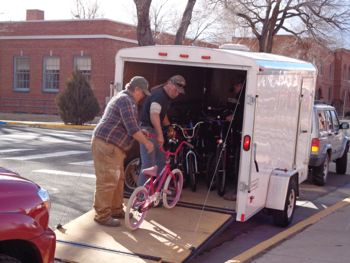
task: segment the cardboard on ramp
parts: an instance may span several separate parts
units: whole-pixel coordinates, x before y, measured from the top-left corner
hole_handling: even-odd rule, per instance
[[[230,220],[232,215],[221,213],[181,207],[178,206],[170,210],[163,208],[154,208],[149,211],[140,229],[133,231],[128,230],[124,225],[124,220],[120,227],[108,227],[97,224],[93,219],[94,211],[92,210],[67,224],[62,231],[56,231],[57,239],[56,258],[68,262],[94,263],[99,262],[181,262],[191,255],[192,251],[200,246],[216,231],[226,222]]]

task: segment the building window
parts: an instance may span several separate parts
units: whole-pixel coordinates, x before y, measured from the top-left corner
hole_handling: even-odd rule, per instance
[[[45,57],[44,59],[43,72],[43,90],[47,92],[58,92],[59,90],[59,85],[60,65],[60,59],[57,57]]]
[[[30,77],[30,62],[29,57],[19,56],[21,57],[15,57],[14,60],[14,90],[17,91],[29,91]]]
[[[74,60],[74,66],[75,70],[77,70],[81,72],[89,81],[91,77],[91,58],[86,56],[81,56],[79,57],[75,57]]]

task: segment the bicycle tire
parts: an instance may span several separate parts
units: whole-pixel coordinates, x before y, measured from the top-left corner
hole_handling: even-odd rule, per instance
[[[148,199],[148,193],[147,189],[143,186],[138,186],[133,192],[129,199],[126,209],[125,224],[127,228],[131,230],[135,230],[139,228],[143,221],[146,216],[148,210],[147,209],[142,211],[140,210],[140,206],[142,206]],[[132,214],[131,218],[127,215]]]
[[[187,165],[188,174],[190,181],[191,188],[192,192],[195,192],[196,190],[196,183],[197,185],[196,178],[196,174],[195,161],[193,156],[191,155],[188,156],[187,164],[188,166]]]
[[[217,173],[216,182],[217,192],[219,196],[223,196],[225,193],[226,174],[226,154],[227,154],[226,150],[223,150],[221,154],[221,157],[219,161],[218,169]]]
[[[216,185],[215,178],[215,174],[214,174],[216,166],[216,157],[215,153],[211,153],[208,155],[207,162],[206,176],[205,178],[207,187],[210,191],[214,190],[214,189]],[[214,180],[213,178],[214,176]],[[212,181],[213,179],[213,183]]]
[[[168,175],[163,188],[163,206],[168,209],[175,207],[180,198],[180,196],[182,191],[183,183],[183,175],[180,169],[173,169],[169,175]],[[172,174],[173,176],[170,175]]]

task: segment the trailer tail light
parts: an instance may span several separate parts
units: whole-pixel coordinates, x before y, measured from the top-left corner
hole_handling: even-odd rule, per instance
[[[211,59],[211,56],[207,55],[202,55],[201,58],[204,59],[208,60]]]
[[[159,56],[167,56],[169,54],[166,52],[159,52],[159,54],[158,52]]]
[[[243,141],[243,148],[245,151],[249,151],[250,149],[251,141],[251,137],[249,135],[245,135]]]
[[[243,212],[241,215],[240,221],[243,222],[245,221],[245,214]]]
[[[311,144],[311,153],[313,153],[317,154],[319,151],[320,144],[320,140],[317,138],[313,138]]]
[[[188,58],[190,56],[187,54],[180,54],[179,56],[182,58]]]

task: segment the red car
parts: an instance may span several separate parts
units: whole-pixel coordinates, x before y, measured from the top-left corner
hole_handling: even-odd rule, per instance
[[[34,262],[43,263],[47,263],[54,262],[54,258],[56,239],[55,233],[48,227],[50,202],[48,192],[36,184],[19,176],[18,174],[0,167],[0,263],[30,263]]]

